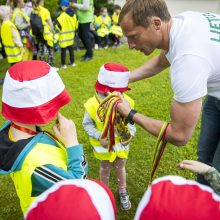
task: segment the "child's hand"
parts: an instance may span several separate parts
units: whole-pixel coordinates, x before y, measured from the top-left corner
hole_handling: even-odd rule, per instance
[[[130,136],[129,140],[122,142],[122,145],[125,146],[126,146],[132,141],[133,137],[134,136]]]
[[[53,130],[57,138],[59,139],[64,143],[66,147],[71,147],[77,145],[78,145],[77,135],[75,125],[73,121],[66,118],[60,113],[58,112],[57,124],[53,126]]]
[[[210,166],[204,163],[198,161],[190,160],[185,160],[183,161],[178,164],[178,168],[182,169],[186,169],[199,174],[204,174],[209,170]]]
[[[107,139],[108,138],[102,138],[104,139],[100,138],[99,140],[101,144],[104,148],[108,148],[109,142]]]

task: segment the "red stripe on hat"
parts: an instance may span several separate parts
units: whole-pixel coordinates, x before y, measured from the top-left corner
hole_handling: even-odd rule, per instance
[[[106,85],[104,85],[98,82],[98,80],[97,80],[94,86],[96,91],[101,93],[112,92],[116,91],[119,92],[124,92],[128,90],[129,90],[131,89],[127,87],[123,88],[116,88],[110,87]]]
[[[48,102],[43,104],[39,106],[27,108],[17,108],[10,106],[3,102],[2,103],[2,114],[5,118],[9,120],[26,124],[36,124],[40,125],[42,124],[46,124],[54,118],[61,107],[65,105],[71,101],[71,98],[65,88],[60,94]]]
[[[86,220],[90,219],[95,220],[101,220],[100,216],[97,210],[94,205],[92,200],[90,196],[86,190],[78,186],[70,185],[64,185],[54,192],[49,194],[46,200],[38,203],[38,206],[34,208],[28,213],[27,220],[45,219],[62,220],[75,219]]]
[[[127,67],[119,63],[107,63],[105,64],[104,65],[105,69],[109,71],[120,72],[127,72],[129,71]]]
[[[29,60],[31,61],[26,61],[17,63],[11,67],[10,67],[8,71],[11,78],[13,78],[13,79],[21,82],[25,81],[29,81],[40,78],[48,74],[51,68],[49,64],[45,62],[37,60]]]

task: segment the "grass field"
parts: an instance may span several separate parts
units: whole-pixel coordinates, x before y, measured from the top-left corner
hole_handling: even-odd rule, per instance
[[[86,63],[78,62],[84,51],[76,52],[75,53],[77,67],[69,67],[65,70],[60,70],[59,73],[72,97],[72,102],[67,106],[60,110],[67,117],[73,119],[76,125],[79,142],[84,144],[84,150],[89,162],[89,172],[88,177],[98,179],[98,172],[99,162],[93,156],[92,149],[89,143],[88,138],[82,126],[82,121],[84,113],[83,103],[94,94],[94,90],[93,86],[96,80],[99,69],[103,63],[113,61],[123,63],[131,69],[135,68],[147,61],[149,58],[138,52],[128,50],[126,44],[119,48],[110,48],[106,50],[95,51],[94,60]],[[129,219],[133,219],[137,206],[147,187],[151,163],[151,155],[156,139],[141,128],[137,126],[137,130],[136,135],[131,145],[130,153],[127,165],[127,188],[129,192],[132,205],[132,209],[128,211],[121,211],[120,208],[117,209],[117,218],[125,220]],[[143,80],[130,85],[131,91],[127,92],[135,101],[137,111],[153,118],[169,121],[169,109],[173,94],[171,89],[168,70],[167,70],[150,79]],[[165,151],[160,164],[157,170],[155,177],[163,176],[168,174],[177,175],[181,175],[187,178],[194,178],[193,174],[185,171],[181,171],[176,168],[177,163],[184,159],[196,159],[196,149],[199,130],[199,123],[191,140],[185,147],[177,147],[172,145],[168,145]],[[12,181],[9,176],[0,176],[0,220],[9,220],[22,219],[22,215]],[[118,207],[119,205],[117,193],[117,183],[113,172],[111,175],[110,187],[115,196]],[[6,60],[0,60],[0,78],[9,66]],[[55,54],[55,63],[58,67],[60,63],[59,53]],[[46,130],[51,130],[52,122],[49,126],[42,128]],[[5,121],[1,115],[0,122],[1,126]],[[3,91],[0,86],[0,93]]]

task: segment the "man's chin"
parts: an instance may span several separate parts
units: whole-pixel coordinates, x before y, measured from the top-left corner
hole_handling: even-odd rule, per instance
[[[148,51],[144,50],[141,50],[142,53],[145,53],[143,54],[147,56],[153,53],[153,51],[149,51],[148,49]]]

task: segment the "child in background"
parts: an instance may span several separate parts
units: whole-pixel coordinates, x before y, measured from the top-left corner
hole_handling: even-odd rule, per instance
[[[127,210],[131,208],[131,204],[130,202],[128,193],[126,189],[126,172],[125,167],[128,156],[129,150],[129,143],[133,138],[136,131],[134,124],[126,124],[121,116],[116,112],[116,120],[114,121],[115,125],[113,127],[113,136],[115,144],[112,146],[110,146],[110,141],[107,136],[103,135],[107,127],[105,127],[105,122],[100,121],[100,120],[97,116],[98,110],[102,103],[109,97],[108,94],[115,91],[121,92],[125,98],[130,104],[133,109],[134,105],[134,101],[124,93],[122,93],[128,90],[129,70],[124,66],[120,64],[116,63],[107,63],[101,67],[95,87],[96,92],[94,96],[87,101],[84,105],[86,111],[84,117],[83,122],[83,126],[89,137],[90,138],[90,142],[93,147],[94,156],[100,160],[100,168],[99,172],[100,176],[100,180],[108,186],[109,182],[110,172],[113,166],[117,177],[119,195],[122,210]],[[106,116],[105,120],[112,120],[108,116],[108,109],[102,109]],[[114,109],[111,114],[114,114]]]
[[[1,28],[1,34],[2,42],[4,46],[7,57],[7,61],[11,64],[11,66],[18,62],[22,61],[24,51],[23,44],[21,40],[20,34],[19,34],[18,30],[11,20],[12,15],[12,11],[10,7],[8,6],[0,6],[0,19],[4,20],[3,21]]]
[[[74,67],[77,65],[74,62],[74,52],[73,47],[75,34],[76,26],[77,23],[76,16],[73,11],[72,9],[73,8],[69,6],[69,0],[62,0],[60,4],[60,7],[62,11],[60,15],[59,15],[57,19],[56,30],[58,31],[59,39],[59,45],[61,49],[61,68],[66,69],[67,67],[65,63],[66,54],[66,50],[70,51],[69,52],[70,58],[70,65]]]
[[[115,5],[114,8],[114,12],[111,18],[112,18],[112,25],[110,31],[113,41],[113,46],[120,46],[120,39],[123,35],[122,30],[118,22],[119,20],[119,16],[121,11],[121,7],[119,5]]]
[[[96,17],[95,23],[95,27],[97,32],[97,34],[99,38],[98,46],[101,47],[102,39],[104,39],[104,48],[108,48],[109,36],[109,30],[111,26],[111,19],[108,15],[108,13],[107,8],[103,7],[100,10],[100,16]]]
[[[39,15],[41,19],[43,27],[43,31],[42,36],[36,36],[36,39],[38,43],[39,52],[41,61],[45,61],[45,46],[48,50],[48,61],[49,65],[53,66],[53,60],[54,52],[53,48],[54,44],[54,29],[52,21],[49,10],[44,7],[44,0],[33,0],[33,8],[35,10],[31,13]],[[33,24],[32,26],[32,30],[34,31]],[[58,68],[55,69],[58,70]]]
[[[13,8],[14,8],[13,12],[12,21],[15,25],[19,31],[20,35],[22,39],[22,44],[23,42],[25,52],[24,53],[23,57],[23,61],[27,60],[31,60],[33,55],[32,52],[34,49],[33,39],[30,34],[30,17],[24,13],[22,9],[23,9],[25,5],[23,0],[14,0],[13,3]]]
[[[7,71],[3,87],[2,104],[2,113],[3,117],[9,120],[0,129],[0,153],[1,157],[0,170],[0,174],[9,174],[13,180],[23,213],[25,214],[29,206],[39,195],[59,181],[70,179],[82,179],[86,178],[87,168],[87,162],[83,150],[83,146],[78,143],[75,125],[72,120],[68,120],[58,112],[60,108],[70,102],[71,98],[66,90],[64,85],[61,79],[55,70],[44,61],[32,61],[18,62]],[[46,131],[42,131],[39,125],[46,125],[58,115],[56,123],[53,127],[54,135]]]

